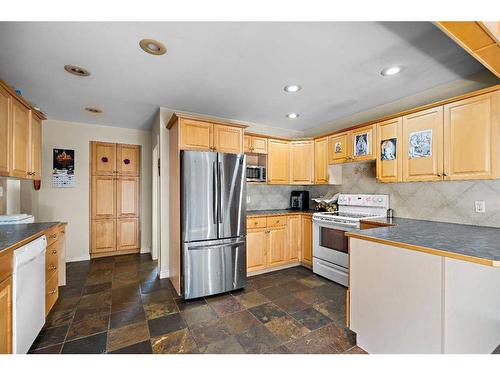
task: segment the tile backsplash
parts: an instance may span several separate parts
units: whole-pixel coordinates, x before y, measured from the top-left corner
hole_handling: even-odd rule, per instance
[[[252,184],[247,184],[247,196],[250,200],[247,204],[247,210],[281,209],[286,209],[290,207],[290,193],[294,190],[308,190],[310,198],[314,198],[325,194],[332,186],[319,185],[315,186],[266,185]],[[312,203],[310,203],[310,207],[312,208]]]

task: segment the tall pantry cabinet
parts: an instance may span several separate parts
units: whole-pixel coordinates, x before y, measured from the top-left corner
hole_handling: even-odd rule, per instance
[[[90,253],[92,258],[139,252],[140,246],[140,146],[100,142],[91,142],[90,146],[91,152],[91,200],[90,237],[91,248]]]

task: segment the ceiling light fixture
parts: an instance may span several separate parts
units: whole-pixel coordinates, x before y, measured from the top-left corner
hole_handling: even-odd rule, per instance
[[[164,44],[158,41],[151,39],[142,39],[139,44],[142,49],[146,52],[153,55],[162,55],[166,53],[166,48]]]
[[[383,69],[380,73],[383,76],[391,76],[400,73],[403,69],[403,67],[401,66],[391,66],[393,67],[388,67]]]
[[[286,92],[293,93],[298,91],[302,89],[303,88],[299,85],[295,84],[285,85],[284,90]]]
[[[64,66],[64,69],[71,74],[78,76],[85,77],[90,75],[90,72],[87,70],[81,67],[74,65],[68,64]]]
[[[92,107],[87,107],[84,109],[88,112],[95,114],[99,114],[103,113],[103,110],[98,108]]]
[[[285,116],[290,119],[295,119],[299,117],[299,114],[297,113],[290,113]]]

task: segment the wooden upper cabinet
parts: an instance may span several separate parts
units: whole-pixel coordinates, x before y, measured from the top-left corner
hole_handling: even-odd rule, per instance
[[[499,91],[494,92],[448,104],[444,106],[444,167],[446,180],[473,179],[486,179],[497,178],[499,174],[499,128],[500,124],[499,113]]]
[[[141,147],[137,145],[117,144],[116,149],[116,170],[119,175],[139,176],[140,168],[140,162],[141,164],[140,155]]]
[[[93,176],[92,179],[91,197],[92,215],[92,219],[105,219],[114,218],[116,213],[115,198],[115,178],[111,176]]]
[[[350,141],[352,142],[350,150],[352,152],[349,156],[351,161],[356,161],[371,160],[375,159],[374,149],[375,135],[376,132],[374,124],[363,128],[356,129],[350,132]]]
[[[10,175],[14,177],[25,178],[29,178],[30,166],[30,110],[22,104],[16,100],[13,100],[12,105],[12,126],[11,149],[11,160]]]
[[[41,179],[41,141],[41,128],[42,124],[40,119],[36,116],[32,114],[30,131],[31,143],[30,168],[31,178],[37,180]]]
[[[185,150],[211,150],[213,146],[213,124],[208,122],[196,120],[186,119],[182,118],[179,123],[180,130],[179,134],[180,144],[180,149]]]
[[[91,226],[92,224],[91,239],[91,253],[95,254],[97,253],[110,252],[116,250],[116,229],[115,227],[116,223],[116,219],[109,219],[105,220],[93,220]]]
[[[0,85],[0,175],[8,175],[10,168],[10,145],[11,123],[11,97],[6,90],[4,90]]]
[[[139,178],[135,177],[120,177],[116,179],[116,218],[129,217],[139,217]]]
[[[140,247],[139,240],[139,220],[136,218],[132,218],[128,219],[116,219],[116,248],[118,251],[136,249]]]
[[[317,139],[314,142],[314,184],[328,184],[329,180],[328,169],[328,137]]]
[[[302,261],[310,266],[312,263],[312,216],[304,215],[302,217]]]
[[[269,139],[268,144],[268,184],[288,184],[290,181],[290,142],[276,139]]]
[[[291,184],[314,184],[314,141],[294,141],[290,142],[290,180]]]
[[[437,107],[404,116],[402,120],[403,124],[402,138],[403,170],[403,181],[407,182],[414,181],[438,181],[443,179],[443,107]]]
[[[376,155],[376,172],[378,181],[383,182],[402,182],[402,164],[404,156],[402,153],[402,117],[389,120],[377,124],[377,141],[373,148]]]
[[[114,175],[116,171],[116,143],[95,142],[91,143],[93,149],[92,152],[93,157],[92,164],[92,175]]]
[[[302,221],[300,215],[293,215],[288,217],[288,238],[287,255],[286,259],[289,261],[298,261],[300,260],[302,245]]]
[[[266,228],[262,228],[258,229],[248,229],[247,234],[247,272],[251,272],[260,270],[266,268],[267,264],[267,232]]]
[[[243,153],[243,129],[240,127],[226,126],[228,125],[213,124],[213,143],[214,151],[222,152],[227,153]]]
[[[343,163],[347,161],[349,156],[348,143],[348,133],[344,133],[335,135],[328,137],[328,163],[331,164]]]
[[[244,138],[244,152],[251,153],[263,154],[267,154],[267,138],[263,137],[249,135],[245,135]]]

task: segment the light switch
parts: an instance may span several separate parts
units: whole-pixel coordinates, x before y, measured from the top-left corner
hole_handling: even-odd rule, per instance
[[[247,195],[246,199],[246,203],[249,204],[250,204],[251,200],[250,196]]]
[[[475,201],[475,212],[478,213],[485,213],[485,201]]]
[[[3,197],[3,186],[0,186],[0,197]]]

